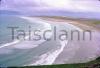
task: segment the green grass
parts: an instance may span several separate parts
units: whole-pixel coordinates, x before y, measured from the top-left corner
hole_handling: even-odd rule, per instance
[[[40,66],[36,66],[24,67],[13,67],[16,68],[93,68],[95,67],[91,67],[95,64],[100,64],[100,57],[95,60],[87,63],[74,64],[68,64],[56,65],[50,65]]]
[[[100,21],[95,21],[97,22],[93,22],[93,24],[98,25],[100,25]]]

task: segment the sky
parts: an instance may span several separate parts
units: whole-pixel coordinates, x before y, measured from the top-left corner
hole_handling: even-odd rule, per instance
[[[98,0],[2,0],[1,3],[0,10],[4,10],[17,11],[21,13],[25,13],[40,12],[40,13],[43,12],[41,13],[46,12],[61,12],[59,11],[64,12],[80,12],[84,13],[89,12],[87,13],[91,12],[96,13],[100,13],[100,1]]]

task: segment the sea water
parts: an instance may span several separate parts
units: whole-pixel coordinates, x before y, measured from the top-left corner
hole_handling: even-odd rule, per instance
[[[44,30],[48,29],[50,30],[51,28],[49,24],[41,22],[40,24],[38,20],[37,22],[38,18],[37,20],[34,20],[34,18],[25,17],[15,16],[0,16],[0,43],[1,41],[0,48],[0,66],[4,66],[2,67],[9,66],[22,66],[26,65],[24,66],[29,65],[43,65],[52,64],[60,53],[62,52],[65,45],[61,45],[60,41],[59,40],[53,41],[55,40],[47,41],[43,40],[37,41],[37,43],[33,41],[18,41],[18,40],[14,42],[11,38],[11,30],[8,29],[8,27],[19,27],[27,32],[28,31],[28,27],[26,27],[31,25],[33,27],[33,31],[35,29],[39,29],[43,30],[46,29]],[[15,34],[16,36],[16,31]]]

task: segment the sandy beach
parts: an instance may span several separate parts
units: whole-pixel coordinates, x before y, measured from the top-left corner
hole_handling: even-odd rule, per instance
[[[50,17],[52,18],[44,17],[45,18],[39,17],[44,20],[49,21],[52,23],[56,23],[55,22],[59,24],[62,23],[63,24],[67,23],[78,27],[79,29],[86,30],[92,30],[93,32],[93,37],[92,41],[85,40],[84,42],[84,40],[76,41],[68,41],[68,43],[65,47],[62,53],[58,56],[53,64],[71,64],[74,63],[72,64],[77,63],[84,63],[94,60],[98,57],[100,56],[100,42],[99,44],[100,39],[100,35],[99,28],[98,30],[95,26],[93,29],[93,26],[91,26],[84,24],[83,20],[82,22],[73,21],[72,19],[72,21],[70,20],[57,19]],[[76,38],[78,37],[76,36],[75,36]],[[82,23],[83,21],[83,25]],[[72,58],[71,56],[72,54]],[[87,36],[88,38],[88,35]],[[70,47],[72,48],[69,48]]]
[[[0,64],[4,64],[1,66],[12,66],[12,63],[15,66],[22,66],[39,65],[44,65],[61,64],[78,63],[82,63],[94,60],[98,57],[100,56],[99,50],[100,46],[99,42],[100,38],[99,34],[100,34],[97,30],[94,29],[93,32],[93,37],[91,41],[89,40],[89,36],[90,35],[86,34],[86,40],[83,41],[82,38],[83,38],[82,34],[84,30],[83,27],[76,26],[73,24],[77,21],[66,20],[65,22],[65,20],[53,19],[53,20],[46,18],[44,20],[44,17],[13,17],[13,20],[16,20],[18,18],[17,22],[19,22],[24,19],[24,22],[28,23],[32,23],[34,27],[36,27],[35,25],[39,23],[43,26],[38,29],[44,27],[44,30],[53,30],[47,34],[46,37],[51,37],[51,39],[50,41],[45,40],[41,39],[41,40],[36,42],[34,41],[22,41],[14,42],[9,44],[9,43],[4,46],[0,46],[0,58],[3,60],[0,60]],[[53,38],[55,37],[55,34],[53,34],[56,32],[56,34],[59,38],[61,32],[59,31],[64,30],[68,31],[68,37],[65,41],[61,41],[58,37],[56,40],[52,39]],[[72,30],[77,30],[79,31],[81,36],[80,37],[81,40],[77,40],[78,37],[76,33],[74,36],[74,39],[76,40],[71,40],[70,31]],[[92,29],[88,27],[88,28],[84,26],[85,29]],[[6,18],[9,19],[7,18],[9,17],[5,17],[4,21],[4,23]],[[54,29],[55,25],[56,27],[56,31]],[[11,18],[12,21],[12,17],[9,18],[10,20]],[[10,62],[6,62],[9,60],[10,60]],[[34,37],[33,35],[32,38]],[[53,33],[51,33],[52,31]],[[41,34],[43,34],[42,32]]]

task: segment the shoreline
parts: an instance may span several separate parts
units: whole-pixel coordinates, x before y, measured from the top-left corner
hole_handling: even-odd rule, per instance
[[[82,42],[84,41],[77,42],[79,41],[77,41],[71,42],[71,41],[67,44],[71,46],[73,45],[77,45],[76,46],[76,50],[77,49],[78,49],[74,55],[73,57],[68,60],[67,57],[66,53],[69,51],[65,50],[69,48],[65,47],[64,51],[58,56],[60,57],[57,57],[56,61],[52,64],[66,64],[79,63],[83,63],[88,62],[94,60],[98,57],[97,55],[100,45],[99,47],[99,43],[98,43],[100,38],[99,39],[100,35],[99,37],[99,32],[97,33],[96,34],[97,30],[93,29],[95,31],[94,36],[94,40],[91,41],[93,42],[87,41]],[[59,19],[55,19],[55,17],[53,20],[46,18],[41,18],[40,16],[40,19],[47,21],[49,21],[55,23],[55,22],[62,23],[61,19],[59,22]],[[82,30],[86,29],[91,29],[91,27],[89,28],[89,26],[85,26],[83,24],[81,27],[76,25],[78,27],[84,29]],[[75,22],[71,23],[68,23],[69,24],[74,25],[75,27],[74,23]],[[67,22],[67,20],[65,21],[64,19],[63,22],[67,23]],[[83,52],[83,58],[81,56],[82,55],[81,52]],[[82,58],[82,59],[78,59],[78,58]],[[78,48],[79,45],[80,48]],[[85,58],[86,55],[87,58]],[[86,49],[89,48],[91,49]],[[98,36],[98,40],[97,38]],[[98,44],[96,44],[97,42]],[[74,47],[75,47],[75,46],[72,46]],[[80,56],[78,56],[79,54]]]
[[[40,56],[41,58],[41,59],[32,64],[26,65],[23,66],[31,66],[36,65],[34,66],[41,65],[52,65],[56,59],[61,53],[64,49],[66,45],[68,42],[69,41],[67,41],[62,42],[61,40],[60,44],[61,42],[61,48],[56,50],[55,51],[51,53],[49,52]]]
[[[81,41],[80,43],[79,41],[74,41],[74,42],[72,42],[68,40],[67,42],[66,41],[64,43],[63,42],[61,42],[63,44],[61,45],[62,47],[60,48],[60,50],[55,50],[55,52],[51,54],[50,52],[48,57],[48,54],[44,54],[40,56],[41,59],[38,61],[36,63],[35,65],[38,65],[39,64],[39,65],[48,65],[49,64],[49,65],[52,65],[52,64],[68,64],[68,63],[78,63],[79,61],[81,61],[81,62],[86,62],[86,61],[94,60],[97,56],[94,56],[94,53],[98,51],[96,51],[97,45],[95,45],[95,43],[88,43],[88,45],[87,45],[87,42],[83,42]],[[76,59],[81,58],[81,56],[79,56],[79,54],[82,55],[80,51],[83,51],[83,56],[85,55],[87,55],[87,57],[89,57],[89,58],[87,58],[87,59],[83,57],[83,59],[82,60],[74,60],[76,58]],[[40,19],[36,19],[43,22],[50,23],[51,22],[51,23],[54,23],[54,21],[51,21],[49,20],[49,22],[46,21],[46,20],[43,21],[43,20]],[[88,53],[89,54],[86,49],[86,51],[84,51],[86,48],[90,48],[90,49],[88,49],[90,53],[91,52],[91,54],[90,55],[92,55],[92,57],[89,57]],[[70,23],[67,23],[68,21],[63,22],[62,24],[64,23],[66,23],[66,25]],[[74,28],[76,28],[77,27],[77,29],[80,29],[81,30],[80,28],[76,26]],[[67,45],[65,46],[65,45],[63,45],[66,42]],[[73,26],[70,26],[70,28],[73,27],[74,25]],[[60,22],[56,22],[56,24]],[[71,62],[67,62],[71,60]],[[91,48],[90,48],[90,45],[91,45]],[[94,49],[94,51],[91,50]],[[30,65],[33,65],[33,64],[30,64]],[[70,25],[72,25],[71,23]],[[47,25],[46,27],[48,27]],[[84,49],[82,50],[82,48]],[[87,41],[90,42],[90,41]],[[78,53],[78,54],[75,53]],[[78,55],[78,58],[77,55]],[[85,53],[87,53],[85,54]],[[52,54],[54,54],[52,55]],[[53,56],[51,57],[51,56]],[[54,59],[52,60],[52,59]],[[66,26],[67,27],[67,26]],[[86,44],[86,45],[85,44]],[[93,44],[94,44],[94,45]],[[15,45],[16,46],[16,45]],[[75,45],[76,45],[76,46]],[[93,45],[93,46],[92,45]],[[94,45],[95,45],[95,46]],[[23,47],[23,46],[22,47]],[[84,46],[85,46],[85,47]],[[30,47],[29,47],[30,48]],[[91,49],[92,48],[92,49]],[[91,51],[92,51],[92,52]],[[75,56],[76,56],[76,57]],[[75,58],[74,57],[75,57]],[[73,58],[73,59],[72,58]],[[90,58],[90,59],[89,59]],[[72,59],[72,60],[71,60]],[[86,59],[86,60],[85,59]],[[51,61],[51,62],[50,62]],[[26,65],[25,66],[26,66]]]

